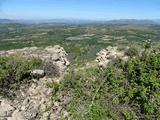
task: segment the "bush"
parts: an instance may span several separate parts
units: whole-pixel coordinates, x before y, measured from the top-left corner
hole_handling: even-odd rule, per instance
[[[18,88],[20,84],[24,78],[28,78],[29,76],[29,71],[34,69],[39,66],[42,62],[40,59],[36,58],[23,58],[16,56],[11,56],[7,57],[0,57],[0,95],[8,95],[9,93],[9,91],[11,91],[15,89],[19,89]]]
[[[124,54],[131,57],[136,56],[138,56],[138,52],[141,52],[139,51],[138,50],[138,49],[134,47],[131,47],[125,51]]]
[[[104,119],[113,119],[117,120],[124,119],[130,120],[139,119],[158,119],[160,114],[160,53],[156,54],[144,54],[140,57],[135,57],[135,59],[131,59],[126,62],[121,60],[115,65],[112,64],[106,68],[103,68],[103,70],[99,70],[98,68],[87,68],[82,71],[79,71],[75,73],[73,71],[71,74],[65,75],[61,83],[58,88],[60,92],[72,95],[72,99],[68,105],[66,105],[66,108],[70,113],[72,119],[80,120],[83,119],[91,120]]]

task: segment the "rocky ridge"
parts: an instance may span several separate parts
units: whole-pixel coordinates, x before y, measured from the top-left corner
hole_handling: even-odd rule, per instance
[[[125,56],[124,51],[119,51],[118,52],[117,47],[113,47],[109,46],[105,49],[103,49],[98,53],[96,54],[97,56],[96,60],[95,60],[98,64],[99,67],[103,67],[102,66],[106,67],[110,61],[114,59],[118,56],[122,58],[122,59],[126,61],[128,58],[128,56]]]
[[[38,81],[36,80],[33,81],[30,87],[23,85],[21,86],[20,90],[16,91],[15,93],[17,97],[16,97],[12,100],[10,100],[3,98],[0,99],[0,120],[49,120],[57,120],[61,117],[66,117],[68,116],[68,112],[63,108],[62,108],[61,104],[67,104],[69,100],[70,96],[59,94],[58,95],[59,100],[58,101],[53,98],[51,94],[52,94],[52,88],[48,87],[46,84],[46,83],[51,82],[53,82],[53,79],[43,77],[45,78],[40,78]]]
[[[58,45],[54,46],[54,47],[50,46],[43,49],[41,48],[34,47],[21,49],[5,51],[0,52],[0,56],[8,56],[12,54],[15,55],[19,55],[23,57],[37,57],[41,58],[44,62],[46,67],[51,68],[52,66],[53,65],[58,67],[59,75],[58,77],[57,77],[50,75],[53,69],[51,69],[48,71],[45,70],[45,66],[40,69],[33,70],[31,73],[34,76],[39,76],[40,80],[33,79],[30,85],[21,85],[20,90],[19,90],[15,92],[16,96],[13,100],[9,100],[2,97],[0,99],[0,120],[58,120],[62,117],[68,117],[69,120],[69,112],[62,107],[62,103],[64,106],[68,104],[71,98],[71,95],[62,94],[58,93],[55,95],[59,98],[58,99],[54,98],[53,95],[52,88],[48,87],[46,83],[55,82],[59,83],[60,79],[63,75],[66,69],[69,64],[69,62],[66,58],[67,54],[64,50],[63,48]],[[125,60],[129,59],[127,58],[129,57],[125,56],[123,51],[119,51],[118,52],[117,47],[113,47],[109,46],[107,48],[102,50],[98,53],[97,54],[96,62],[97,62],[99,67],[104,66],[106,67],[111,60],[116,58],[118,56]],[[47,73],[49,74],[44,74]]]
[[[48,67],[55,66],[57,67],[59,72],[59,76],[62,76],[64,72],[66,67],[70,64],[66,57],[67,55],[67,54],[63,48],[63,47],[58,46],[60,45],[56,45],[54,46],[49,46],[45,48],[31,47],[26,47],[22,49],[14,49],[6,51],[0,51],[0,56],[19,55],[17,56],[26,57],[34,57],[38,58],[37,57],[43,60],[46,65],[44,65],[43,68],[40,69],[44,70],[45,69],[44,66],[47,67],[46,64],[47,66],[48,64]]]
[[[63,108],[62,108],[61,104],[67,104],[71,96],[67,95],[57,94],[58,100],[55,99],[52,94],[52,88],[48,86],[47,87],[47,83],[59,82],[61,78],[65,72],[67,67],[70,64],[66,57],[67,55],[63,48],[58,45],[54,45],[56,46],[51,46],[44,48],[31,47],[6,51],[2,51],[0,52],[0,56],[19,55],[17,56],[28,57],[38,57],[43,60],[45,64],[39,69],[34,70],[30,73],[34,76],[38,76],[39,80],[34,79],[33,78],[31,83],[29,84],[23,84],[21,85],[19,90],[15,91],[15,97],[12,99],[2,98],[4,97],[0,96],[0,120],[57,120],[61,117],[65,117],[68,116],[68,112]],[[60,73],[56,76],[51,72],[56,72],[51,70],[54,70],[52,69],[48,69],[54,67],[56,66],[57,70]]]

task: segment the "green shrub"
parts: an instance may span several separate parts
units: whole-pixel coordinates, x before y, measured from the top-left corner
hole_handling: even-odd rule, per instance
[[[0,93],[0,95],[6,95],[11,91],[18,88],[21,82],[26,78],[30,77],[29,73],[30,73],[29,71],[34,69],[39,66],[42,62],[40,59],[36,58],[24,58],[16,56],[11,56],[7,57],[0,57],[0,90],[1,88]]]
[[[152,54],[152,52],[149,54],[144,54],[140,57],[136,57],[125,62],[121,60],[116,64],[111,64],[107,68],[103,68],[103,70],[99,70],[98,68],[87,68],[82,71],[78,71],[78,72],[65,75],[59,87],[59,92],[73,95],[69,104],[66,106],[68,111],[69,111],[72,119],[80,120],[85,119],[83,120],[112,119],[118,120],[125,119],[129,120],[140,119],[158,119],[160,114],[160,53],[156,54]]]
[[[139,54],[137,53],[141,51],[138,51],[138,49],[134,47],[130,47],[129,49],[125,50],[125,53],[124,54],[131,57],[136,56]]]

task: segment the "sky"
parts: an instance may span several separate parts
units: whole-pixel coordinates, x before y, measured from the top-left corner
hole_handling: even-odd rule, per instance
[[[101,20],[122,19],[160,19],[160,0],[0,0],[0,18],[17,19],[77,19],[96,20]]]

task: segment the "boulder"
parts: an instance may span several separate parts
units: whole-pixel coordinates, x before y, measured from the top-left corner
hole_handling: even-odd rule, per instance
[[[56,53],[55,52],[52,56],[52,60],[55,61],[60,60],[60,56]]]
[[[30,73],[33,78],[40,78],[44,77],[45,73],[44,74],[44,70],[36,69],[32,71],[30,72],[32,73]]]

